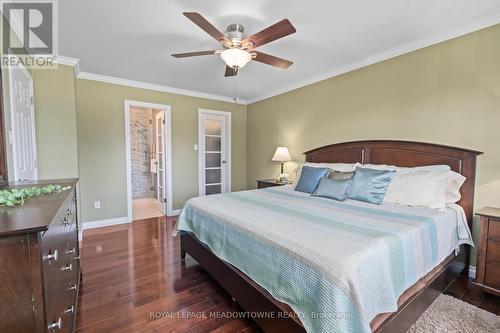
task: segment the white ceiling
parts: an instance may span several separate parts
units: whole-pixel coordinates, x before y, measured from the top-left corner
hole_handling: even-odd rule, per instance
[[[500,22],[500,0],[332,0],[314,1],[292,0],[230,0],[210,1],[188,0],[89,0],[59,1],[59,47],[61,55],[80,59],[80,71],[139,81],[233,98],[236,90],[240,98],[251,102],[393,56],[486,26]],[[249,35],[287,17],[297,29],[296,33],[263,46],[258,50],[295,62],[290,68],[284,70],[253,61],[242,69],[236,79],[223,77],[225,65],[217,55],[179,59],[175,59],[169,54],[218,48],[217,42],[181,14],[185,11],[195,11],[200,13],[222,31],[231,23],[242,23]]]

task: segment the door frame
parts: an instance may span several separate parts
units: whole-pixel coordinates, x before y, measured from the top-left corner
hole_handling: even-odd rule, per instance
[[[199,196],[204,195],[205,191],[204,185],[201,180],[204,179],[204,174],[205,170],[202,162],[204,158],[203,154],[205,150],[203,146],[203,129],[202,118],[201,116],[205,114],[209,115],[213,115],[222,116],[226,118],[226,176],[226,192],[231,192],[231,147],[231,112],[206,109],[199,109],[198,112],[198,174],[199,192]]]
[[[21,62],[17,62],[17,67],[9,67],[9,84],[10,112],[10,129],[8,132],[9,142],[12,149],[12,163],[13,171],[12,173],[14,181],[18,181],[17,172],[17,155],[15,147],[17,142],[16,143],[15,123],[15,112],[14,108],[15,92],[15,85],[13,84],[14,70],[20,70],[22,74],[29,78],[30,84],[29,83],[30,94],[32,99],[30,102],[30,111],[32,115],[31,119],[33,152],[35,157],[34,164],[34,180],[38,180],[38,157],[37,146],[36,125],[35,121],[34,98],[33,78],[31,74]]]
[[[132,193],[132,175],[131,168],[130,135],[130,108],[137,107],[144,108],[159,109],[165,111],[165,126],[166,134],[163,138],[167,141],[164,142],[166,163],[164,164],[167,169],[165,174],[167,203],[167,216],[172,216],[176,215],[172,208],[172,151],[171,130],[172,126],[171,121],[171,107],[170,105],[145,102],[130,100],[125,100],[124,103],[125,129],[126,164],[127,192],[127,216],[128,222],[133,222]]]

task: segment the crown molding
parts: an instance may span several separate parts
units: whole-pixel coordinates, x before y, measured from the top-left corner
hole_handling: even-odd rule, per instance
[[[77,76],[78,79],[90,80],[95,81],[119,85],[150,90],[170,93],[213,100],[221,101],[231,103],[235,103],[234,98],[206,93],[190,90],[182,89],[161,85],[140,81],[130,80],[111,76],[85,72],[79,72]],[[239,99],[235,104],[247,105],[247,101]]]
[[[74,67],[78,67],[79,65],[80,60],[76,58],[74,58],[63,56],[57,55],[55,59],[55,62],[59,64]]]
[[[390,49],[337,68],[317,76],[289,85],[284,88],[278,89],[272,92],[260,95],[254,98],[247,99],[247,104],[251,104],[301,88],[327,79],[331,78],[374,64],[402,55],[433,45],[452,39],[483,29],[500,23],[500,12],[482,19],[474,21],[465,25],[428,37],[412,41]]]

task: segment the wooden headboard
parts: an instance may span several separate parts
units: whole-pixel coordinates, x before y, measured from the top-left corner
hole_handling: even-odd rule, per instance
[[[324,163],[340,163],[385,164],[406,167],[411,167],[429,165],[449,165],[453,171],[460,173],[467,178],[461,189],[461,199],[459,203],[463,208],[466,214],[469,226],[472,231],[472,226],[474,195],[476,164],[476,158],[481,152],[460,148],[428,143],[388,140],[371,140],[369,141],[359,141],[334,144],[318,148],[305,152],[307,162]]]

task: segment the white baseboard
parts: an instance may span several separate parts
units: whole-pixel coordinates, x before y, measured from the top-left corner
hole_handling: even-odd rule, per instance
[[[115,225],[131,223],[133,221],[127,217],[121,217],[119,218],[115,218],[85,222],[82,225],[82,230],[85,230],[97,228],[111,226]],[[177,216],[181,213],[181,209],[176,209],[178,210],[172,210],[167,212],[167,216]],[[83,238],[83,234],[82,232],[82,236]]]
[[[119,218],[114,218],[102,220],[93,221],[85,222],[82,225],[83,230],[85,230],[109,226],[122,224],[126,224],[132,222],[128,217],[121,217]]]
[[[454,272],[459,273],[464,269],[465,265],[464,263],[458,262],[456,261],[451,264],[451,270]],[[469,265],[469,277],[471,278],[475,278],[476,274],[476,267],[471,265],[470,267]]]
[[[181,210],[182,209],[177,209],[175,210],[167,211],[167,216],[178,216],[180,214]]]

